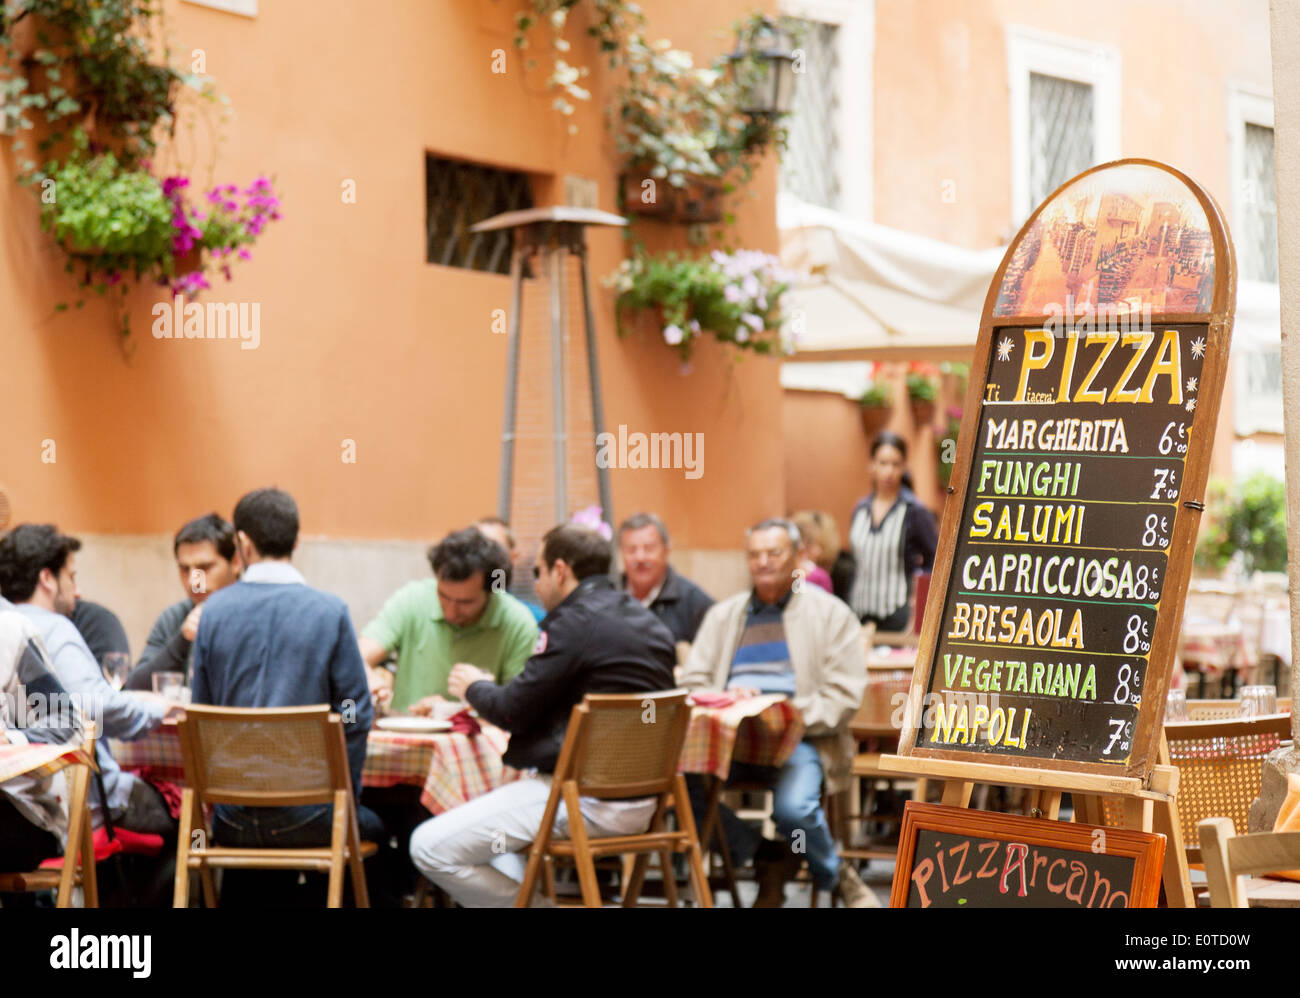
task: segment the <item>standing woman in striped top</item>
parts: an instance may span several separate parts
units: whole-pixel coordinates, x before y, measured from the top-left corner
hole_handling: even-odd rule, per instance
[[[871,447],[872,494],[857,504],[850,524],[849,541],[857,566],[847,602],[863,622],[874,622],[881,631],[905,631],[910,627],[909,602],[914,572],[933,568],[938,533],[933,516],[911,491],[906,469],[906,442],[898,435],[885,430],[876,436]]]

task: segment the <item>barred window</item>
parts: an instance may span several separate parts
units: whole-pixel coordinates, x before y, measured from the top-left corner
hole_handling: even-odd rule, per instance
[[[513,241],[512,229],[482,233],[471,233],[470,226],[504,212],[534,207],[528,175],[524,173],[429,155],[426,160],[427,263],[508,275]]]
[[[1093,85],[1031,72],[1029,76],[1029,138],[1030,206],[1034,208],[1066,181],[1095,164],[1094,91]]]
[[[838,134],[840,103],[839,25],[801,19],[796,21],[799,32],[798,48],[803,51],[802,70],[796,79],[788,125],[788,144],[780,164],[780,182],[783,189],[810,203],[833,209],[840,208],[840,150]]]
[[[1242,189],[1242,210],[1243,231],[1241,235],[1242,276],[1248,279],[1277,283],[1278,279],[1277,209],[1274,158],[1274,129],[1248,122],[1244,124],[1245,132]]]

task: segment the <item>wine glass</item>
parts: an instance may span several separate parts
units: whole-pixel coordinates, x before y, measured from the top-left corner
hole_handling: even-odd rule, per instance
[[[101,668],[107,680],[118,690],[122,689],[131,671],[132,667],[129,654],[125,652],[106,652],[101,659]]]

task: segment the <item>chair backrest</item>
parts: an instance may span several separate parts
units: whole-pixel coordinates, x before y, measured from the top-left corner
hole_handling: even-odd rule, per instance
[[[573,709],[554,779],[576,781],[581,795],[599,798],[612,799],[650,796],[672,790],[678,762],[690,720],[690,710],[685,689],[654,693],[616,694],[589,694]]]
[[[1171,763],[1179,768],[1177,803],[1185,842],[1190,850],[1198,840],[1198,825],[1204,818],[1227,817],[1241,834],[1247,830],[1249,807],[1260,792],[1263,762],[1266,756],[1290,736],[1291,719],[1289,714],[1271,714],[1247,718],[1166,723],[1164,729]]]
[[[299,707],[265,708],[188,707],[178,725],[187,782],[203,802],[247,806],[291,806],[332,802],[336,790],[351,789],[341,718],[326,705]]]
[[[1201,849],[1206,871],[1212,907],[1248,907],[1244,877],[1300,868],[1300,832],[1263,833],[1237,835],[1229,819],[1219,817],[1203,820],[1199,826]]]
[[[1241,718],[1241,701],[1225,699],[1186,700],[1188,721],[1193,722]]]

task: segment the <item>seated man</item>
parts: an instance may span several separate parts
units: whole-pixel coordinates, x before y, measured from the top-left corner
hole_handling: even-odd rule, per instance
[[[521,675],[503,687],[490,674],[461,663],[452,670],[448,683],[451,696],[464,697],[485,719],[512,733],[503,762],[530,773],[424,823],[411,836],[411,858],[424,875],[465,907],[510,906],[518,893],[523,870],[513,852],[529,844],[537,834],[572,707],[588,693],[629,693],[672,689],[674,649],[670,633],[655,617],[618,589],[608,576],[612,552],[609,542],[590,529],[569,523],[552,529],[545,537],[534,568],[537,591],[548,611],[533,654]],[[591,836],[638,834],[646,829],[654,811],[654,798],[606,802],[583,798],[581,810]],[[567,819],[562,808],[556,820],[557,833],[566,834]],[[493,863],[513,864],[513,877]]]
[[[0,596],[0,745],[29,743],[78,744],[84,736],[79,714],[73,709],[61,685],[54,676],[34,626],[7,601]],[[35,869],[43,860],[61,854],[67,830],[67,802],[62,800],[65,781],[61,773],[54,776],[18,776],[0,784],[0,871],[23,871]],[[0,898],[6,906],[25,903],[18,898],[0,894]]]
[[[790,697],[805,723],[805,738],[779,770],[735,762],[730,779],[766,782],[774,788],[773,817],[779,836],[788,841],[799,831],[816,887],[838,890],[848,907],[869,907],[873,899],[851,865],[841,863],[820,802],[824,781],[832,793],[846,783],[854,746],[846,725],[862,701],[867,679],[859,622],[846,604],[813,585],[794,586],[800,540],[797,528],[788,520],[769,518],[747,531],[747,559],[754,588],[721,601],[707,612],[683,670],[681,684],[689,689],[730,690],[743,697],[776,692]],[[761,888],[756,907],[779,907],[784,898],[784,882],[795,860],[785,843],[762,840],[759,833],[722,806],[722,824],[733,859],[739,864],[754,858]],[[702,822],[703,796],[701,783],[691,780],[693,804]]]
[[[374,716],[367,680],[346,604],[338,597],[310,587],[291,562],[299,531],[298,509],[291,496],[277,489],[263,488],[241,497],[233,515],[236,546],[245,569],[242,580],[209,596],[194,645],[192,703],[234,707],[278,707],[328,704],[344,718],[345,738],[354,794],[360,795],[367,740]],[[214,810],[212,832],[219,844],[237,846],[319,846],[330,841],[333,804],[275,808],[243,808],[219,804]],[[369,809],[357,807],[362,839],[380,839],[383,826]]]
[[[94,657],[70,620],[77,596],[75,558],[81,546],[79,539],[60,534],[54,526],[23,524],[0,539],[0,592],[30,621],[42,639],[56,678],[67,692],[79,701],[83,714],[99,725],[96,753],[110,816],[117,825],[132,831],[169,836],[178,826],[160,793],[147,782],[120,770],[107,745],[110,738],[134,741],[160,725],[168,707],[152,694],[134,694],[112,688]],[[102,822],[101,801],[98,794],[91,794],[96,825]]]
[[[152,675],[163,672],[181,672],[190,681],[193,645],[204,603],[209,595],[237,581],[241,566],[235,547],[233,526],[214,512],[191,521],[183,526],[174,538],[173,549],[181,582],[187,596],[163,611],[154,624],[139,662],[125,683],[126,689],[152,690]]]
[[[363,631],[359,644],[361,655],[370,670],[371,687],[381,702],[391,688],[391,709],[425,714],[448,696],[448,677],[454,664],[465,663],[484,670],[498,682],[506,682],[521,672],[537,638],[537,627],[531,613],[500,584],[508,565],[505,549],[473,527],[453,532],[428,551],[434,579],[411,582],[397,591]],[[396,676],[378,667],[391,652],[397,654]]]
[[[670,630],[676,642],[693,642],[705,613],[713,604],[712,598],[691,581],[677,574],[669,564],[670,542],[667,528],[655,514],[640,513],[626,519],[619,528],[620,553],[624,571],[622,583],[629,593],[658,616]]]

